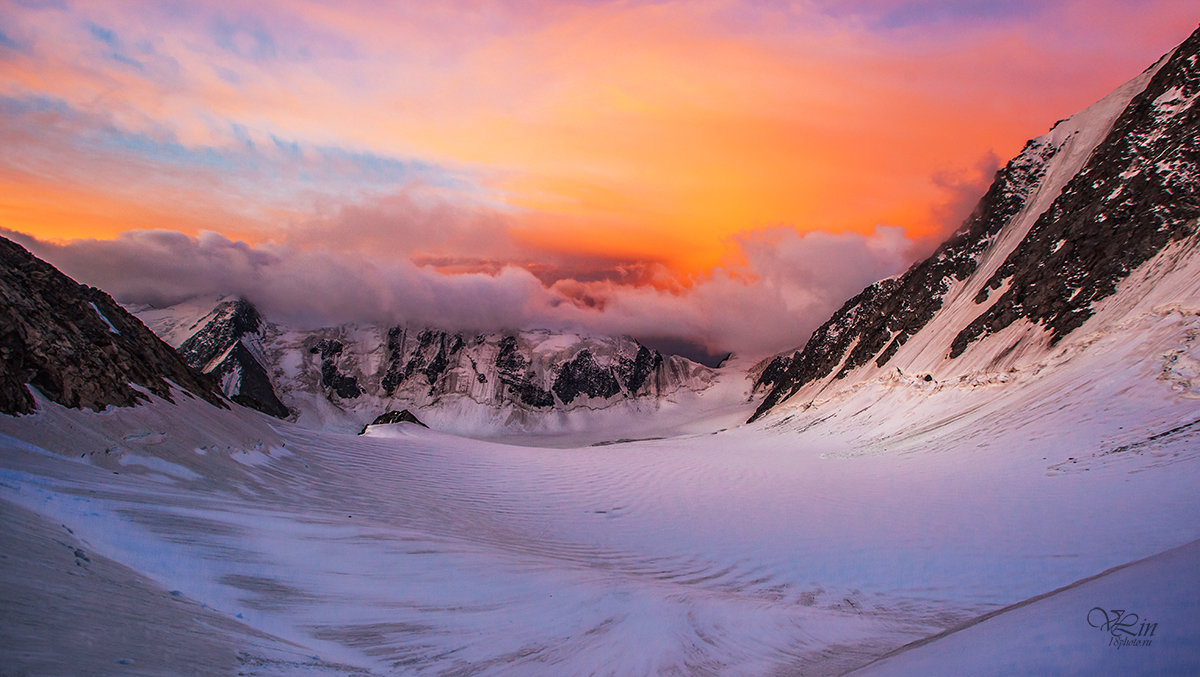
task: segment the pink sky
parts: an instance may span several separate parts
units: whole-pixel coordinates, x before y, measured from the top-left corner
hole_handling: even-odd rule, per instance
[[[94,264],[67,271],[130,295],[140,245],[187,242],[175,256],[215,256],[245,247],[277,260],[311,256],[370,262],[378,269],[362,315],[419,321],[459,288],[496,296],[510,322],[677,335],[721,349],[776,350],[799,344],[849,292],[904,267],[957,225],[1001,164],[1030,139],[1137,74],[1196,28],[1194,3],[1169,0],[1142,2],[739,2],[647,2],[307,3],[42,3],[0,5],[0,142],[0,226],[42,241],[65,262],[70,247],[120,248],[130,259],[120,271]],[[730,327],[765,320],[721,317],[741,298],[757,299],[772,320],[755,338]],[[191,292],[267,294],[262,290],[158,278],[166,301]],[[384,291],[403,279],[425,285],[430,301],[413,306]],[[169,231],[187,237],[155,239],[132,231]],[[844,266],[814,260],[836,248]]]

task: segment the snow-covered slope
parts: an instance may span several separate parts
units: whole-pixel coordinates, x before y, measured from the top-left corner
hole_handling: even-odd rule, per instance
[[[1200,600],[1200,541],[1089,578],[1044,596],[1021,603],[916,646],[910,647],[852,674],[856,676],[961,675],[1017,677],[1072,674],[1153,675],[1193,674],[1200,661]]]
[[[1200,533],[1200,247],[1195,189],[1195,49],[1200,36],[1097,107],[1061,124],[1003,171],[964,232],[933,258],[874,286],[832,319],[796,359],[780,365],[735,365],[775,381],[776,404],[758,425],[727,425],[747,381],[723,378],[696,393],[634,344],[533,332],[470,338],[349,326],[304,333],[273,325],[239,306],[143,313],[244,402],[252,359],[299,420],[275,419],[243,407],[221,407],[137,390],[148,403],[137,407],[70,408],[31,390],[23,416],[0,415],[0,665],[15,674],[837,675],[865,665],[870,672],[1048,674],[1085,667],[1200,675],[1195,644]],[[419,416],[463,417],[463,427],[511,422],[512,434],[557,428],[560,443],[590,439],[580,428],[596,424],[613,444],[559,450],[473,440],[406,423],[344,426],[403,400],[429,402]],[[115,351],[112,337],[135,333],[95,291],[62,286],[68,325],[55,324],[53,303],[11,315],[46,336],[81,325],[67,344],[82,361]],[[1158,621],[1156,645],[1113,648],[1093,609]],[[1030,601],[924,647],[892,653],[985,614]],[[117,359],[110,380],[142,368]],[[484,402],[499,391],[518,400],[498,408]],[[174,379],[158,382],[162,395],[178,394]]]
[[[911,642],[991,611],[1200,538],[1200,426],[1197,411],[1200,318],[1166,311],[1148,316],[1128,334],[1111,333],[1055,369],[977,388],[943,387],[917,379],[854,391],[822,420],[807,419],[570,450],[510,446],[465,439],[407,424],[374,427],[365,435],[315,430],[239,408],[224,411],[189,398],[97,413],[67,409],[41,399],[36,415],[0,418],[0,512],[17,520],[29,512],[89,558],[91,565],[63,545],[48,559],[0,558],[4,600],[38,598],[73,614],[69,628],[95,628],[111,621],[136,634],[143,619],[162,622],[153,636],[211,654],[202,664],[219,664],[234,645],[238,672],[278,674],[478,674],[482,675],[695,674],[841,674]],[[18,668],[47,665],[49,674],[120,674],[124,658],[156,664],[126,644],[64,651],[57,635],[23,633],[19,644],[0,623],[0,662]],[[1171,579],[1173,597],[1147,593],[1136,600],[1138,613],[1166,620],[1197,589],[1195,576]],[[61,580],[83,594],[122,600],[119,617],[99,605],[66,606],[55,592]],[[100,577],[99,562],[120,563],[144,585],[113,587]],[[1165,673],[1195,674],[1194,652],[1154,657]],[[41,537],[7,527],[5,543],[22,552]],[[204,650],[212,625],[232,634]],[[1089,660],[1103,660],[1113,649],[1098,641]],[[1084,624],[1088,608],[1111,602],[1088,599],[1076,618]],[[200,638],[187,629],[193,617],[207,624]],[[300,654],[268,659],[289,643]],[[1147,349],[1179,340],[1170,354]]]
[[[249,301],[225,299],[199,318],[194,303],[173,309],[138,309],[140,316],[166,339],[175,341],[182,356],[197,369],[220,378],[227,394],[234,400],[280,418],[295,414],[304,425],[356,430],[386,411],[409,408],[435,428],[471,435],[518,431],[565,432],[610,424],[624,418],[645,424],[658,413],[702,405],[705,399],[736,406],[744,400],[749,385],[742,374],[726,373],[723,378],[733,386],[713,388],[723,377],[716,371],[676,355],[663,355],[627,337],[596,337],[539,331],[469,335],[400,326],[347,325],[303,330],[268,321]]]
[[[759,380],[757,388],[771,387],[755,417],[761,417],[787,400],[792,407],[815,403],[878,378],[915,375],[940,383],[973,381],[1042,363],[1154,310],[1145,301],[1151,297],[1190,313],[1200,308],[1195,291],[1195,236],[1200,209],[1200,110],[1194,105],[1200,93],[1200,31],[1152,67],[1089,108],[1055,125],[1049,133],[1032,141],[1001,171],[971,217],[932,255],[902,275],[877,282],[846,303],[795,355],[778,358]]]

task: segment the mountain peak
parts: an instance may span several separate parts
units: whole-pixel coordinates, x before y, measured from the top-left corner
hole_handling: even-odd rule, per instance
[[[490,430],[516,425],[538,430],[544,425],[565,425],[567,411],[581,414],[622,407],[652,412],[679,391],[699,393],[715,382],[715,371],[677,355],[665,355],[629,337],[603,337],[539,330],[468,334],[427,327],[350,324],[311,329],[300,328],[268,319],[244,298],[221,301],[193,325],[193,333],[182,340],[178,350],[193,367],[220,379],[224,392],[233,400],[277,417],[333,421],[345,417],[357,428],[384,411],[409,407],[439,429]],[[153,315],[166,328],[188,323],[160,308]]]
[[[1200,92],[1200,29],[1153,66],[1089,108],[1056,124],[1048,134],[1033,140],[1000,171],[970,217],[932,256],[912,266],[904,275],[874,283],[839,309],[793,356],[782,356],[764,370],[756,389],[771,388],[751,421],[806,388],[816,393],[853,373],[865,377],[874,370],[899,368],[903,373],[953,373],[1002,360],[1003,356],[1052,347],[1091,319],[1097,304],[1116,293],[1122,281],[1165,248],[1195,233],[1200,210],[1197,186],[1200,175],[1200,108],[1194,105]],[[1015,343],[985,348],[990,357],[958,364],[953,361],[987,338],[1017,325],[1031,327]]]

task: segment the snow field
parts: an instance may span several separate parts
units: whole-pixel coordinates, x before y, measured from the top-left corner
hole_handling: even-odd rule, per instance
[[[0,421],[0,499],[72,529],[87,548],[229,618],[309,651],[324,662],[392,675],[466,671],[484,674],[837,674],[980,614],[1200,538],[1199,453],[1195,400],[1161,375],[1168,355],[1199,327],[1193,314],[1146,314],[1132,332],[1095,337],[1087,348],[1002,380],[941,383],[897,376],[867,383],[817,407],[782,413],[761,426],[681,432],[651,440],[568,449],[526,447],[468,439],[405,425],[374,427],[363,437],[275,422],[249,411],[223,412],[191,399],[99,414],[64,410],[42,400],[39,415]]]

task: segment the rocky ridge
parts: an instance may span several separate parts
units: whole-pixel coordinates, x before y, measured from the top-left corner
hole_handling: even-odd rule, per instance
[[[1146,72],[1092,108],[1057,124],[1047,135],[1033,140],[996,175],[992,185],[960,229],[927,258],[899,276],[875,282],[845,304],[792,355],[778,357],[762,371],[755,388],[769,391],[751,420],[755,420],[809,384],[841,380],[856,370],[889,366],[902,347],[941,314],[953,332],[922,336],[942,350],[940,360],[953,360],[981,341],[1023,320],[1042,328],[1051,347],[1090,318],[1095,304],[1116,292],[1119,282],[1166,247],[1195,233],[1200,210],[1197,186],[1200,179],[1200,109],[1194,105],[1200,89],[1200,30]],[[953,293],[974,286],[980,290],[965,300]],[[1102,116],[1105,105],[1121,104],[1112,117]],[[943,307],[953,298],[953,314]],[[981,266],[993,258],[996,265]]]
[[[186,340],[177,350],[190,366],[219,380],[225,394],[236,402],[279,418],[287,417],[289,411],[276,395],[262,357],[261,341],[264,323],[256,308],[244,300],[222,302],[199,322],[204,322],[202,328]]]
[[[213,382],[192,370],[178,354],[104,292],[78,283],[8,239],[0,238],[0,413],[23,414],[34,412],[36,403],[27,385],[31,385],[52,401],[68,407],[102,410],[109,405],[132,406],[149,400],[148,392],[171,401],[175,385],[182,389],[185,396],[196,395],[219,407],[228,406]]]
[[[389,409],[437,407],[449,399],[466,399],[492,409],[545,414],[583,407],[604,408],[619,402],[663,398],[680,389],[701,391],[714,380],[715,371],[678,356],[661,354],[629,338],[591,338],[540,331],[469,335],[428,328],[347,325],[300,331],[267,321],[249,301],[225,300],[192,326],[194,331],[178,346],[181,353],[196,368],[220,377],[228,396],[281,419],[297,412],[294,404],[313,394],[342,410],[384,411]]]

